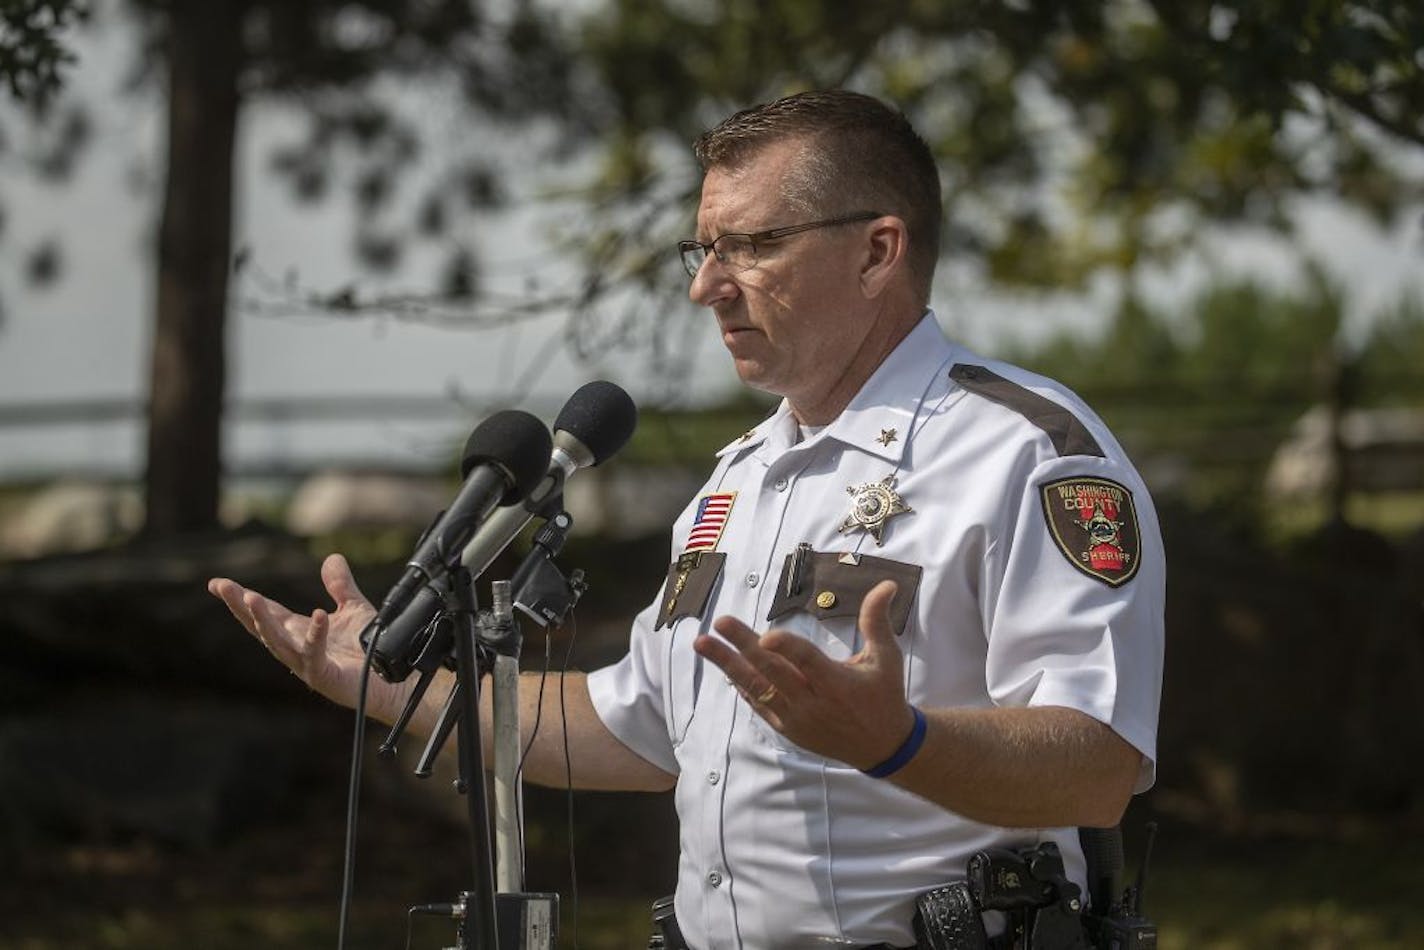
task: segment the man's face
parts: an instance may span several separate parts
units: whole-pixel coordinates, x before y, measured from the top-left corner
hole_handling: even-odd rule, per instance
[[[851,224],[800,233],[758,245],[757,264],[739,272],[709,255],[694,279],[689,292],[692,300],[713,310],[741,380],[752,387],[789,398],[793,406],[814,406],[839,383],[873,324],[857,279],[863,256],[864,224]],[[735,169],[712,168],[705,176],[698,213],[698,241],[711,241],[725,233],[750,233],[802,223],[818,216],[792,209],[783,198],[783,183],[801,144],[791,141],[768,146]],[[826,217],[862,209],[821,208]]]

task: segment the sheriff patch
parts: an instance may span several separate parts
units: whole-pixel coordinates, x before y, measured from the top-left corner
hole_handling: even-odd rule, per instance
[[[1049,530],[1059,548],[1072,564],[1086,574],[1113,587],[1118,587],[1130,580],[1138,570],[1141,548],[1137,517],[1131,491],[1116,482],[1104,478],[1076,477],[1049,482],[1041,486],[1041,499]]]

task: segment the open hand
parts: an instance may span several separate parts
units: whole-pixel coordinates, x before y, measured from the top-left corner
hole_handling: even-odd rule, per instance
[[[336,605],[333,611],[317,609],[309,615],[295,613],[283,605],[227,578],[214,578],[208,582],[208,591],[222,600],[236,619],[274,655],[310,688],[338,703],[352,708],[356,702],[364,653],[358,637],[376,611],[360,590],[343,555],[333,554],[325,560],[321,568],[322,582]],[[398,710],[402,701],[395,686],[373,677],[371,683],[372,714],[384,719],[389,716],[388,705]]]
[[[805,638],[783,629],[773,629],[760,636],[742,621],[730,616],[717,617],[712,626],[727,642],[704,634],[694,641],[694,649],[723,670],[760,716],[781,734],[806,749],[866,770],[887,759],[913,729],[914,717],[903,692],[903,659],[890,624],[889,609],[898,588],[892,581],[882,581],[866,595],[859,612],[858,626],[865,643],[860,651],[845,661],[832,660]]]

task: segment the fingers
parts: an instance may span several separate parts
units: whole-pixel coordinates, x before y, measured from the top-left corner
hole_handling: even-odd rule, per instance
[[[718,617],[713,626],[726,640],[704,635],[696,638],[693,644],[695,652],[717,665],[735,683],[740,685],[746,690],[752,690],[751,682],[757,677],[757,669],[746,659],[746,652],[756,649],[757,635],[743,623],[730,617]],[[760,692],[765,689],[763,685],[754,692]]]
[[[251,615],[243,603],[244,588],[228,578],[213,578],[208,583],[207,590],[220,599],[239,623],[253,636],[257,636],[258,632]]]
[[[864,598],[859,611],[857,625],[865,639],[867,649],[871,651],[883,650],[887,648],[898,651],[890,616],[890,609],[898,589],[895,581],[885,580],[876,585]]]
[[[722,616],[714,620],[713,627],[739,651],[746,653],[760,654],[760,662],[753,660],[755,665],[761,666],[772,662],[768,654],[773,654],[789,662],[793,667],[804,669],[813,667],[817,664],[830,662],[824,654],[806,639],[781,629],[773,629],[762,635],[756,634],[754,630],[741,621],[731,616]]]
[[[366,603],[367,600],[357,584],[351,571],[349,564],[343,555],[334,553],[326,558],[321,567],[321,578],[326,589],[338,608],[351,601]]]
[[[745,623],[729,615],[714,619],[713,627],[726,641],[710,636],[700,636],[693,643],[694,650],[720,667],[749,698],[766,695],[769,687],[796,692],[805,689],[807,681],[803,671],[787,657],[763,648],[768,637],[759,636]]]
[[[254,591],[247,590],[244,594],[242,600],[243,605],[251,615],[254,626],[254,633],[271,652],[285,665],[295,668],[300,656],[278,617],[278,612],[290,614],[286,609]]]
[[[209,592],[220,598],[233,616],[251,636],[257,639],[272,653],[285,663],[287,662],[274,647],[268,631],[263,630],[264,620],[252,606],[264,598],[257,594],[226,578],[215,578],[209,581],[208,588]]]
[[[330,618],[327,612],[319,608],[312,613],[305,637],[305,651],[310,655],[325,652],[330,626]]]

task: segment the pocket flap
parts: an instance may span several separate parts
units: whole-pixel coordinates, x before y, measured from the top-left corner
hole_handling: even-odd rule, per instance
[[[773,603],[766,619],[772,622],[798,609],[819,618],[857,617],[864,597],[880,582],[888,579],[896,582],[898,590],[891,607],[891,625],[897,636],[904,632],[922,575],[922,567],[889,559],[846,552],[813,552],[800,550],[786,556]]]

